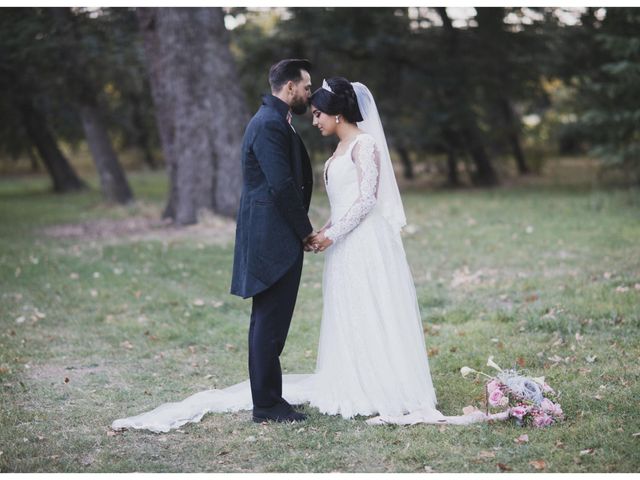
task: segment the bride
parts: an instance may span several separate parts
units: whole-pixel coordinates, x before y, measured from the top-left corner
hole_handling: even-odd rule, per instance
[[[351,418],[357,415],[378,416],[367,420],[368,424],[397,423],[467,424],[494,418],[479,411],[463,416],[446,416],[436,409],[437,400],[431,377],[416,293],[400,233],[406,221],[382,126],[373,97],[365,85],[334,76],[311,95],[313,122],[323,136],[336,135],[340,140],[337,149],[324,165],[324,180],[331,207],[331,217],[309,247],[318,252],[326,252],[323,279],[323,311],[316,369],[314,373],[283,375],[283,396],[292,404],[309,403],[322,413]],[[191,422],[198,422],[207,412],[226,412],[252,409],[251,385],[248,380],[230,387],[199,392],[182,401],[163,404],[151,411],[132,417],[117,420],[112,423],[113,430],[128,428],[165,432]]]

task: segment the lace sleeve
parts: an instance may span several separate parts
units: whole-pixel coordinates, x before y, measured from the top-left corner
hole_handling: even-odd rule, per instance
[[[367,135],[363,135],[357,142],[352,152],[352,155],[357,172],[358,178],[360,195],[357,199],[351,206],[345,215],[333,225],[325,231],[325,236],[335,242],[339,240],[355,228],[375,206],[377,198],[377,192],[379,181],[379,160],[378,153],[375,148],[375,142],[372,136]]]

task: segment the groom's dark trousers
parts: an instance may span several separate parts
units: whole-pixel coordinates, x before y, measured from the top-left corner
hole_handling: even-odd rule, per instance
[[[313,231],[307,215],[310,204],[313,178],[309,156],[301,140],[287,121],[288,105],[273,95],[266,95],[260,108],[248,124],[243,138],[242,153],[243,188],[238,212],[231,293],[246,298],[253,297],[249,337],[249,369],[254,407],[268,408],[282,402],[282,378],[279,357],[284,347],[297,297],[303,259],[303,240]]]
[[[253,300],[249,336],[249,369],[252,395],[254,405],[258,407],[269,407],[282,398],[282,374],[279,357],[284,347],[296,301],[302,268],[303,257],[302,252],[289,271],[268,289],[254,296]]]

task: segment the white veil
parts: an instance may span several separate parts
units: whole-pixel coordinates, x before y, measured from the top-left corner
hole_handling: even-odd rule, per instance
[[[406,225],[406,218],[389,153],[385,135],[375,102],[371,93],[365,85],[356,81],[352,85],[354,89],[363,121],[356,123],[359,128],[373,137],[379,150],[380,156],[380,174],[377,199],[377,207],[397,233]]]

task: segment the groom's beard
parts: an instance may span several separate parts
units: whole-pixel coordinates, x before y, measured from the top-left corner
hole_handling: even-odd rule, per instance
[[[308,106],[308,102],[306,99],[302,98],[296,98],[294,103],[292,103],[291,108],[292,113],[299,115],[306,113]]]

